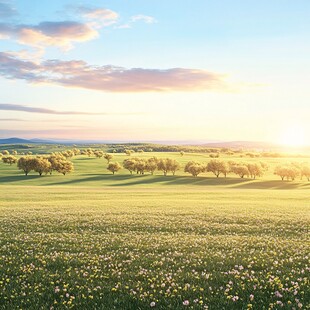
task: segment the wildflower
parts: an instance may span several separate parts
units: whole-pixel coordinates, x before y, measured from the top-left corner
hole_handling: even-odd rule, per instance
[[[276,297],[281,298],[284,296],[278,291],[276,291],[275,294]]]
[[[150,307],[155,307],[156,305],[156,303],[154,301],[150,303]]]
[[[232,302],[233,300],[234,302],[239,300],[239,296],[233,296],[232,298]]]
[[[189,302],[190,301],[187,300],[183,301],[183,305],[186,306],[190,305],[189,304]]]

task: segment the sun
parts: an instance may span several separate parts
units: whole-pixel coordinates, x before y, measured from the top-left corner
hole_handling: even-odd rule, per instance
[[[287,128],[284,132],[281,139],[281,144],[282,144],[289,147],[301,147],[305,146],[306,143],[305,138],[305,132],[302,126],[298,125],[294,125]]]

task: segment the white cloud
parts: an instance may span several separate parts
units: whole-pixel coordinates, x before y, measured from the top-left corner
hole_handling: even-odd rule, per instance
[[[156,23],[157,21],[154,17],[145,15],[134,15],[136,16],[132,16],[131,19],[132,22],[136,22],[140,21],[150,24]]]

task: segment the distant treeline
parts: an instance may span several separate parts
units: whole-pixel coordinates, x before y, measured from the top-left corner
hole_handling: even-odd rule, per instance
[[[287,154],[282,152],[268,151],[257,151],[246,149],[239,149],[223,147],[221,148],[210,147],[202,145],[167,145],[144,143],[125,143],[121,144],[103,144],[81,145],[71,145],[71,147],[80,149],[81,151],[85,151],[89,149],[98,149],[106,153],[125,153],[129,151],[132,153],[153,152],[194,153],[210,154],[212,158],[216,158],[226,155],[230,156],[234,155],[240,157],[247,157],[254,158],[258,157],[265,158],[284,158],[288,157],[303,158],[309,157],[309,154]],[[19,155],[25,155],[29,153],[42,154],[49,154],[53,152],[61,152],[64,150],[68,150],[68,145],[56,144],[19,144],[13,145],[0,145],[0,152],[9,151],[11,154],[17,150]]]

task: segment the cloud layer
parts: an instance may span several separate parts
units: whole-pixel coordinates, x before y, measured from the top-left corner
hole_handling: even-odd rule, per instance
[[[99,27],[104,26],[108,26],[112,24],[116,23],[119,17],[118,13],[109,9],[103,8],[95,8],[81,7],[76,8],[76,12],[84,18],[90,21],[94,21]]]
[[[6,39],[13,40],[20,44],[40,49],[43,51],[46,47],[55,46],[67,50],[71,49],[74,45],[74,43],[84,42],[99,37],[99,32],[101,28],[110,26],[118,22],[119,16],[117,12],[104,8],[92,8],[81,6],[74,8],[74,19],[78,19],[78,21],[72,21],[68,20],[62,21],[44,21],[35,25],[19,24],[0,22],[0,39]],[[16,14],[15,10],[6,3],[0,0],[0,18],[9,17]],[[138,15],[132,17],[128,25],[135,22],[140,21],[151,24],[157,21],[152,16]],[[115,28],[123,28],[122,26]]]
[[[88,41],[98,36],[98,32],[87,24],[69,21],[64,21],[60,22],[43,22],[35,26],[27,25],[12,25],[4,23],[0,23],[0,39],[12,39],[17,41],[18,43],[39,48],[50,46],[57,46],[66,49],[71,49],[74,43]]]
[[[58,111],[50,109],[42,108],[31,107],[22,105],[12,104],[4,104],[0,103],[0,110],[5,111],[18,111],[34,113],[50,114],[57,115],[96,115],[99,113],[88,113],[84,112],[68,111]]]
[[[60,85],[66,87],[73,87],[103,91],[110,92],[146,92],[197,91],[226,90],[227,86],[222,75],[202,70],[194,69],[174,68],[162,70],[163,69],[126,68],[109,65],[103,66],[92,66],[83,61],[71,61],[49,60],[38,63],[22,60],[11,54],[0,51],[0,76],[10,79],[18,79],[27,81],[31,83],[40,83]]]

